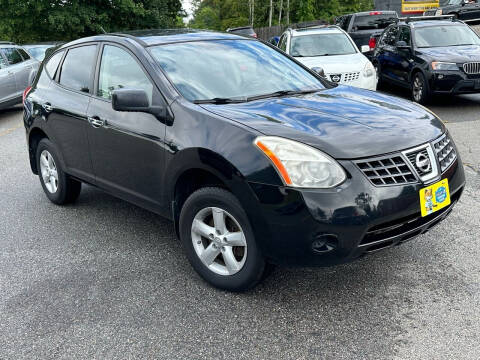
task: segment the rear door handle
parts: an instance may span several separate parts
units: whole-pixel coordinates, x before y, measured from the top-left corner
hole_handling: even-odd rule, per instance
[[[91,127],[97,128],[105,126],[106,122],[105,120],[98,117],[88,117],[88,122],[93,126]]]
[[[45,111],[48,112],[52,112],[53,110],[53,108],[51,104],[49,103],[44,103],[46,104],[42,104],[44,105],[42,106]]]

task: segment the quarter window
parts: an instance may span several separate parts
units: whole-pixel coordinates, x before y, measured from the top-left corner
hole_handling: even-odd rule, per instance
[[[111,100],[112,96],[112,92],[117,89],[125,88],[136,89],[140,89],[146,92],[151,105],[152,100],[153,85],[145,74],[142,68],[134,58],[127,51],[115,46],[106,45],[104,48],[101,63],[99,77],[99,82],[97,95],[103,98]]]
[[[60,75],[60,84],[72,89],[88,93],[91,91],[90,86],[93,73],[96,54],[96,45],[89,45],[70,49],[68,52],[63,63]]]
[[[286,51],[287,36],[284,34],[279,41],[279,46],[278,46],[282,51]]]
[[[22,62],[23,60],[20,54],[16,49],[12,48],[4,48],[3,51],[6,57],[10,64],[11,65],[17,64]]]
[[[62,51],[58,53],[57,53],[50,58],[45,66],[46,71],[51,78],[54,78],[59,64],[64,52]]]
[[[27,53],[26,51],[20,48],[17,49],[23,58],[23,60],[29,60],[31,58]]]

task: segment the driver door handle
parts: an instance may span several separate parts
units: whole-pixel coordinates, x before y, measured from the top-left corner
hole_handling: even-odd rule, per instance
[[[95,116],[96,117],[88,117],[88,122],[93,126],[91,127],[97,128],[105,126],[106,122],[105,120]]]

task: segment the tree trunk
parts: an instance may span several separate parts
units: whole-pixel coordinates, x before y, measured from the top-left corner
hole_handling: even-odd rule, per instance
[[[278,24],[281,25],[282,16],[283,4],[283,0],[280,0],[279,16],[279,19]]]
[[[269,19],[269,27],[273,26],[272,25],[273,8],[273,0],[270,0],[270,4]]]
[[[290,0],[287,0],[287,12],[286,19],[287,25],[290,25]]]

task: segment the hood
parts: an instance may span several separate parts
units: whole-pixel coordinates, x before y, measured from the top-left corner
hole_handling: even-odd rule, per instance
[[[480,45],[466,45],[464,46],[438,47],[424,48],[418,49],[421,53],[430,57],[434,60],[439,61],[452,62],[461,63],[475,61],[480,61]]]
[[[317,93],[299,96],[267,99],[237,104],[216,105],[212,104],[202,105],[208,111],[241,123],[267,135],[284,137],[311,145],[338,159],[350,159],[367,157],[410,148],[433,140],[444,132],[444,125],[431,113],[414,103],[399,98],[361,89],[341,85],[333,88],[322,90]]]
[[[310,68],[315,67],[321,67],[328,74],[362,71],[365,67],[365,63],[369,61],[363,54],[359,53],[343,55],[326,56],[308,57],[296,57],[295,59]]]

